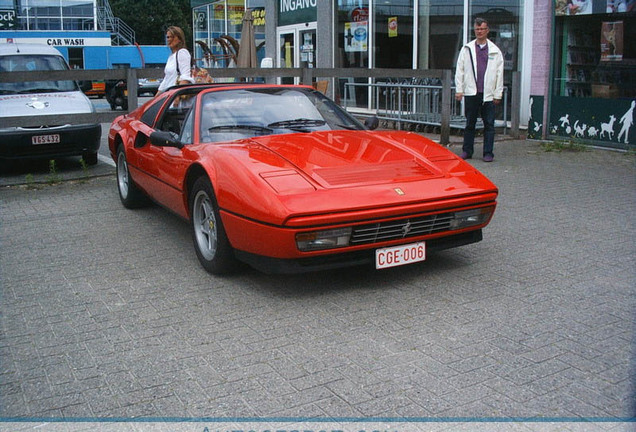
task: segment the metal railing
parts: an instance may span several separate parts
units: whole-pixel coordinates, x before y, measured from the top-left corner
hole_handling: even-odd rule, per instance
[[[338,85],[342,79],[359,78],[373,79],[379,85],[379,80],[384,79],[402,80],[407,79],[437,79],[442,84],[435,89],[435,113],[439,116],[440,136],[440,143],[448,144],[450,140],[451,121],[453,117],[455,101],[452,97],[452,75],[450,70],[371,69],[291,68],[227,68],[221,69],[211,68],[207,71],[215,79],[249,80],[258,78],[270,83],[285,81],[295,81],[309,85],[318,80],[329,80],[327,95],[338,102],[343,101]],[[44,71],[14,72],[0,72],[0,82],[15,82],[65,80],[87,81],[92,80],[126,80],[128,84],[128,112],[138,107],[137,85],[129,85],[137,82],[139,78],[162,78],[164,74],[162,68],[147,68],[145,69],[119,69]],[[41,126],[51,124],[109,123],[127,111],[108,111],[88,114],[15,117],[0,116],[0,127],[20,126],[27,127]],[[515,113],[515,107],[519,106],[520,87],[518,78],[513,73],[511,124],[512,137],[518,136],[519,126],[518,117]]]
[[[99,29],[109,31],[111,34],[111,38],[113,45],[135,45],[135,31],[121,19],[114,16],[108,0],[102,0],[98,3],[97,10],[97,20]]]
[[[350,101],[355,100],[356,89],[361,89],[367,93],[369,103],[364,108],[376,114],[380,120],[394,121],[398,130],[402,129],[404,123],[409,124],[417,124],[438,127],[442,125],[442,100],[443,84],[418,84],[412,80],[407,82],[344,83],[344,108],[350,110]],[[455,100],[455,88],[451,86],[450,125],[452,129],[465,129],[466,118],[462,113],[462,103]],[[508,88],[504,87],[502,108],[496,121],[496,127],[502,127],[505,135],[507,130],[508,118]],[[483,122],[478,118],[477,128],[483,128]]]

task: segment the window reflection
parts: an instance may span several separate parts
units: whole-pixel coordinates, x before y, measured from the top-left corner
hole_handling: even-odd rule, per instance
[[[27,1],[17,2],[18,18],[17,16],[18,30],[95,30],[95,25],[93,17],[93,2],[88,0],[55,0],[44,2],[31,2]]]

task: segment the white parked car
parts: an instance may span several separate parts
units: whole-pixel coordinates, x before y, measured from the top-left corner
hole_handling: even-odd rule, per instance
[[[146,78],[142,78],[138,80],[138,95],[140,96],[144,94],[150,94],[154,96],[157,92],[160,85],[163,79]]]
[[[52,124],[47,126],[35,127],[19,127],[0,128],[0,159],[52,158],[70,156],[81,156],[87,164],[92,165],[97,163],[101,134],[101,124]],[[77,81],[67,80],[55,81],[7,82],[0,82],[0,117],[79,114],[96,112],[93,105],[79,87]],[[0,44],[0,72],[18,73],[28,71],[68,70],[69,66],[61,53],[54,48],[46,45],[14,43]]]

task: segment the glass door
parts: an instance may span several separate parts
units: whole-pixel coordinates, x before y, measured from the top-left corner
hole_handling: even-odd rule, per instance
[[[279,40],[279,44],[278,67],[283,68],[290,68],[294,67],[296,54],[295,46],[295,32],[293,31],[280,31],[278,39]],[[285,84],[294,84],[294,79],[290,77],[279,78],[280,83]]]
[[[300,57],[299,66],[303,68],[316,68],[316,58],[315,54],[316,40],[316,29],[315,29],[303,30],[299,32],[300,46]]]
[[[278,67],[283,68],[314,68],[316,65],[316,23],[309,23],[298,25],[288,26],[279,28],[278,33],[279,49],[277,63]],[[299,84],[300,78],[284,77],[278,80],[283,84]]]

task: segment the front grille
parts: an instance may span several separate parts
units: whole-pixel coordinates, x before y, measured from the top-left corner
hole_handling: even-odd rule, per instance
[[[40,125],[42,126],[24,127],[20,127],[20,131],[21,130],[32,132],[43,132],[63,127],[66,125]]]
[[[453,213],[441,214],[390,221],[371,224],[354,227],[351,239],[351,245],[358,245],[375,243],[419,236],[441,232],[449,230],[453,217]]]

